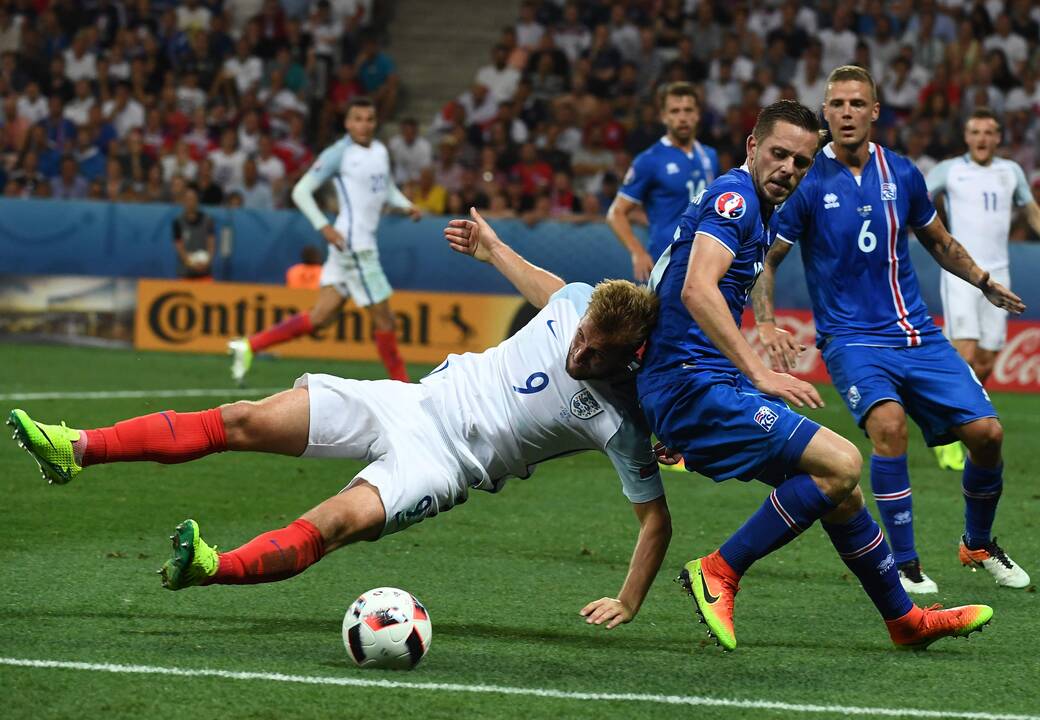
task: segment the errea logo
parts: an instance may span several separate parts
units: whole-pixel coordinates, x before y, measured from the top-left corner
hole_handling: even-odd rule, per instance
[[[681,171],[680,170],[677,164],[673,162],[668,162],[666,165],[666,172],[668,175],[677,174]]]
[[[840,203],[836,194],[834,193],[828,193],[823,197],[824,205],[824,209],[831,209],[840,207]]]

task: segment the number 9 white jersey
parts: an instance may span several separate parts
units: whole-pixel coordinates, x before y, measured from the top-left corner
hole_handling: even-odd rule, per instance
[[[480,354],[452,355],[421,382],[429,389],[435,412],[471,478],[471,487],[496,492],[508,476],[528,477],[539,462],[585,450],[601,450],[609,456],[621,479],[624,493],[632,503],[647,502],[664,494],[657,462],[650,445],[648,428],[636,401],[634,382],[617,385],[596,381],[576,381],[565,370],[568,348],[593,291],[590,285],[577,283],[562,287],[524,328],[501,344]]]

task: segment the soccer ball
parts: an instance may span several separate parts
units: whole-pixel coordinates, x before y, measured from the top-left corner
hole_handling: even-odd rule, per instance
[[[199,265],[208,265],[211,259],[209,252],[203,249],[199,249],[188,254],[188,259],[191,263]]]
[[[427,610],[420,601],[408,592],[396,588],[382,587],[365,592],[347,609],[342,626],[342,636],[348,654],[358,667],[389,669],[412,669],[422,660],[431,645],[432,627]]]

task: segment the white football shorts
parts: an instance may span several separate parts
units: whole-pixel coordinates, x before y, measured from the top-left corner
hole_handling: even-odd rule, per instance
[[[941,271],[941,294],[945,324],[944,333],[951,340],[977,340],[979,348],[995,352],[1001,350],[1006,343],[1007,329],[1007,312],[991,304],[978,288],[945,271]],[[1010,274],[1008,268],[991,272],[992,279],[1010,288]]]
[[[340,250],[333,246],[329,246],[328,256],[322,268],[320,279],[320,286],[333,286],[341,296],[352,298],[357,306],[365,307],[383,302],[390,297],[392,290],[379,261],[378,251],[374,249],[362,250]]]
[[[363,479],[378,489],[386,514],[383,536],[394,533],[464,502],[468,499],[469,482],[452,446],[431,413],[432,406],[425,402],[428,392],[425,386],[389,380],[367,381],[347,379],[325,374],[305,374],[296,380],[294,387],[307,387],[309,391],[310,423],[308,445],[303,458],[365,459],[370,462],[344,489]]]

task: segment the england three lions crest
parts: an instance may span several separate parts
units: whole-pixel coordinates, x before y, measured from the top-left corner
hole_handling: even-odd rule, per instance
[[[603,409],[588,389],[582,389],[571,398],[570,405],[570,410],[571,414],[580,419],[589,419],[601,413]]]

